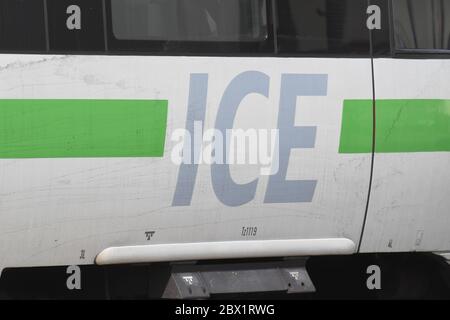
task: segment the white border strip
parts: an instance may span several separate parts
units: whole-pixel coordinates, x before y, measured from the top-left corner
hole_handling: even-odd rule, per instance
[[[101,265],[135,263],[158,262],[202,260],[229,259],[249,258],[278,257],[310,256],[317,255],[330,255],[351,254],[355,252],[356,247],[354,241],[344,238],[333,238],[329,239],[308,239],[274,240],[234,241],[214,242],[182,243],[115,247],[110,247],[103,250],[95,259],[96,264]]]

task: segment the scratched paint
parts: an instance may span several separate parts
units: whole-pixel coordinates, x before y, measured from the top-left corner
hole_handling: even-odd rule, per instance
[[[450,151],[450,100],[426,99],[378,99],[376,103],[376,127],[375,152],[380,153],[423,152],[429,152]],[[339,150],[340,153],[363,153],[372,152],[372,100],[345,100],[343,107],[342,125]]]
[[[50,99],[38,100],[11,99],[7,100],[2,99],[0,103],[0,158],[48,158],[89,157],[162,157],[164,150],[168,101],[164,100],[75,100]]]
[[[161,157],[119,157],[9,158],[0,159],[0,241],[9,245],[0,247],[0,266],[22,266],[87,264],[93,262],[96,255],[107,247],[175,243],[237,241],[249,238],[241,228],[252,227],[259,231],[251,236],[251,240],[347,238],[356,243],[359,239],[368,184],[369,154],[338,154],[337,149],[339,132],[343,97],[354,99],[360,95],[370,97],[370,70],[370,61],[362,59],[290,59],[264,58],[264,63],[253,58],[213,57],[180,57],[72,56],[63,59],[28,56],[0,55],[0,65],[10,65],[0,73],[0,95],[1,99],[46,100],[170,100],[167,116],[164,153]],[[199,165],[189,206],[172,206],[181,167],[171,161],[171,153],[177,142],[172,141],[171,134],[177,129],[186,127],[190,106],[196,115],[203,109],[196,99],[189,101],[189,90],[191,74],[208,74],[208,89],[205,95],[204,131],[217,127],[217,117],[234,117],[233,128],[277,129],[280,117],[289,118],[289,125],[297,127],[317,127],[317,137],[310,149],[300,145],[282,145],[289,153],[282,179],[286,184],[298,181],[317,181],[316,191],[309,202],[266,203],[265,198],[268,189],[266,177],[261,176],[259,167],[251,164],[229,165],[230,177],[236,185],[259,181],[250,202],[237,206],[230,206],[221,202],[216,193],[229,187],[219,179],[212,182],[211,165]],[[268,75],[267,95],[249,93],[231,105],[223,98],[230,84],[240,74],[252,70]],[[304,90],[296,85],[282,87],[282,74],[314,74],[329,75],[327,95],[286,94],[286,92]],[[351,83],[337,80],[344,72]],[[155,231],[149,240],[148,231]]]
[[[159,157],[111,157],[77,158],[0,159],[0,242],[0,267],[86,264],[93,263],[95,256],[107,247],[139,245],[242,240],[242,228],[250,226],[258,229],[252,240],[347,238],[357,243],[361,234],[367,196],[371,159],[370,152],[356,153],[339,153],[343,101],[371,98],[370,60],[366,59],[300,59],[209,57],[154,57],[74,56],[62,59],[11,55],[0,55],[0,65],[7,66],[0,74],[0,96],[4,99],[45,99],[136,100],[170,99],[163,156]],[[285,180],[316,180],[317,185],[311,202],[295,203],[264,203],[268,182],[259,175],[259,168],[249,165],[230,166],[230,176],[236,184],[244,184],[259,179],[254,198],[244,205],[231,207],[218,200],[212,183],[210,165],[200,165],[192,192],[190,206],[172,207],[180,167],[171,162],[169,154],[175,144],[167,138],[176,129],[185,127],[188,116],[190,75],[194,73],[208,73],[208,90],[205,100],[204,130],[214,128],[221,101],[227,87],[236,76],[250,69],[267,74],[270,79],[268,95],[248,94],[240,103],[233,123],[235,128],[276,128],[279,116],[282,74],[328,74],[327,96],[299,96],[287,102],[295,105],[295,113],[289,116],[295,126],[318,127],[313,148],[291,148]],[[445,250],[449,244],[448,215],[448,152],[376,153],[372,200],[367,222],[364,251],[415,250],[416,230],[424,230],[419,250]],[[404,64],[396,74],[409,74],[403,79],[409,83],[399,88],[389,82],[390,90],[380,90],[382,99],[450,99],[444,79],[449,76],[441,61],[414,61]],[[437,78],[442,80],[431,85],[422,81]],[[420,69],[416,75],[407,73],[412,67]],[[434,69],[434,76],[418,77]],[[217,189],[227,189],[227,184],[216,184]],[[194,101],[191,108],[198,111],[200,106]],[[368,119],[362,125],[370,128],[372,122]],[[387,248],[388,239],[393,239],[391,248]],[[427,87],[427,94],[418,94]]]

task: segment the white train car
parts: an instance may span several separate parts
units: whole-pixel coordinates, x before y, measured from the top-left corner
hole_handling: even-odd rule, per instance
[[[446,256],[450,251],[450,1],[398,0],[227,0],[0,0],[0,269],[49,266],[131,264],[156,262],[299,257],[372,253],[431,252]]]

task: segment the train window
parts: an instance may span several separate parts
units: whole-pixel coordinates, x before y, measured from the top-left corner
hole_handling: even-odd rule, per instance
[[[362,55],[366,56],[370,55],[369,32],[366,27],[366,20],[367,0],[280,0],[277,2],[278,20],[277,30],[278,46],[278,50],[281,54],[285,53],[290,54],[308,54],[341,55]]]
[[[0,0],[0,51],[6,52],[25,51],[46,51],[45,13],[43,0]]]
[[[89,51],[100,52],[105,50],[103,15],[103,4],[102,0],[46,0],[47,4],[49,36],[49,45],[51,51]]]
[[[273,46],[269,33],[266,0],[125,0],[109,0],[108,16],[112,18],[109,24],[110,50],[142,50],[146,52],[156,51],[172,53],[177,52],[191,53],[203,52],[210,53],[263,51]]]
[[[450,0],[395,0],[392,5],[393,7],[393,18],[395,45],[396,49],[403,50],[450,50]]]
[[[112,0],[112,21],[114,36],[119,39],[126,40],[161,40],[184,41],[261,41],[267,37],[267,25],[263,0],[228,0],[224,1],[204,0]]]

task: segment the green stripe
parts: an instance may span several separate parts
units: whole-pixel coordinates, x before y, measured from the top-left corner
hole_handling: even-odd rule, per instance
[[[427,152],[450,151],[450,100],[408,100],[376,100],[376,142],[375,151],[379,153],[406,152]],[[372,100],[346,100],[344,101],[339,153],[371,153],[372,145]]]
[[[163,156],[165,139],[168,102],[164,100],[0,100],[0,158],[56,158],[79,157],[159,157]]]
[[[339,153],[367,153],[372,152],[372,100],[344,100],[342,120],[340,142],[339,149]]]

